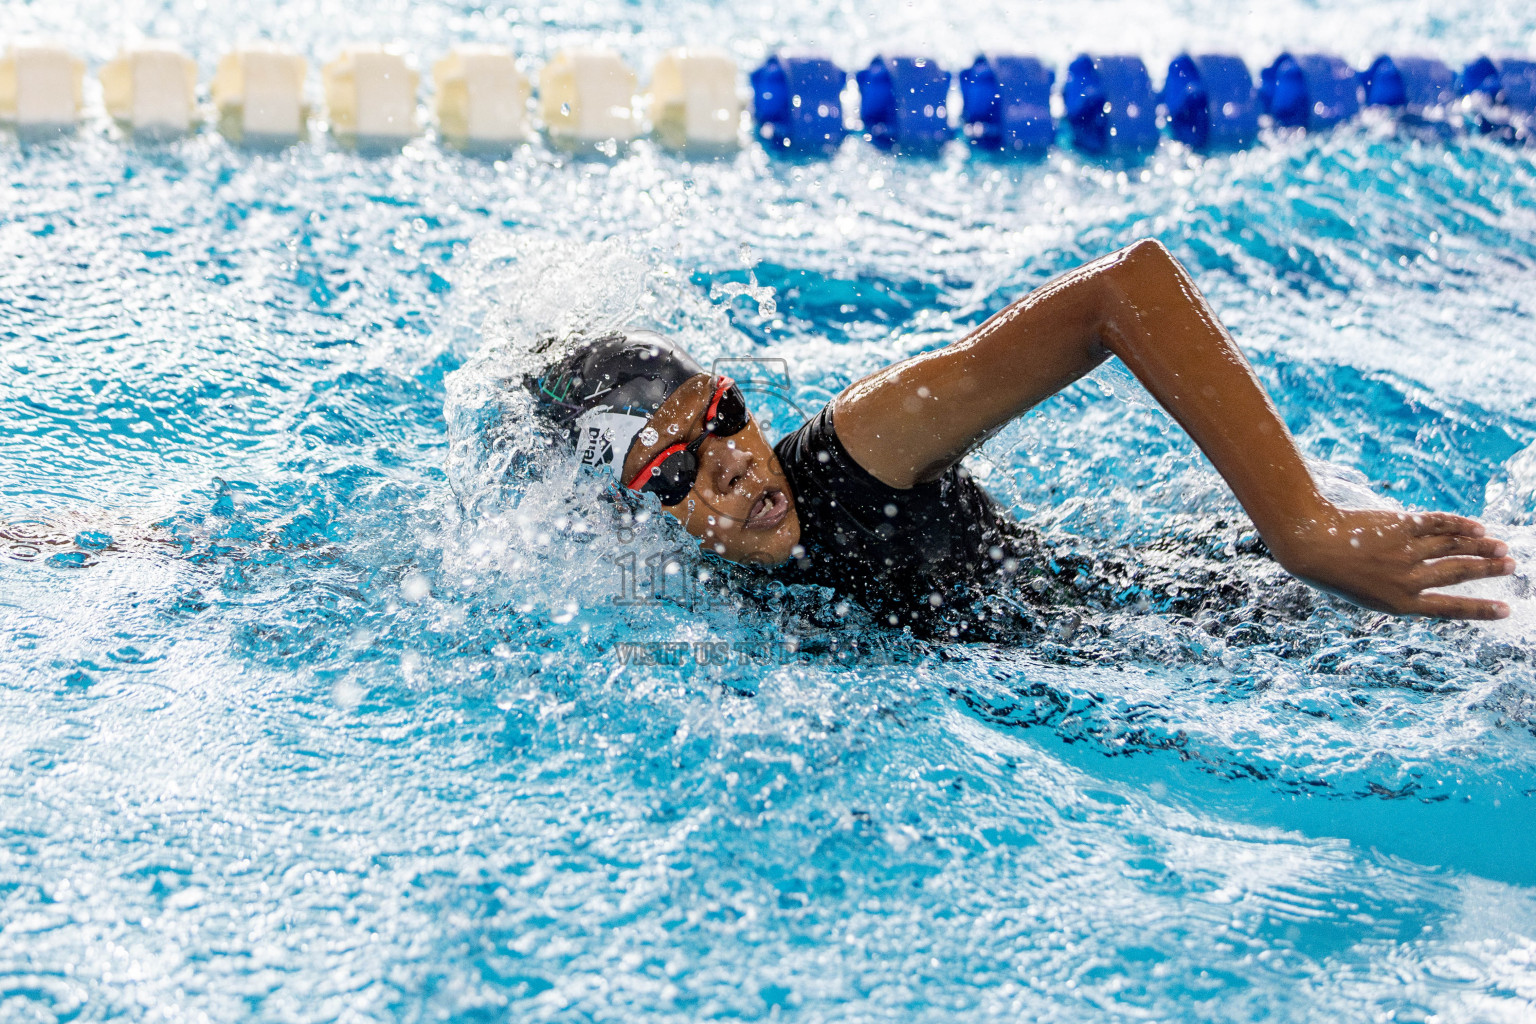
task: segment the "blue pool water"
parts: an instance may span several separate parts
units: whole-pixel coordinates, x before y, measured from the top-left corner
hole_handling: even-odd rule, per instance
[[[97,124],[57,144],[0,148],[0,706],[0,1020],[1530,1021],[1536,1012],[1536,612],[1524,575],[1473,588],[1511,600],[1513,616],[1490,626],[1392,620],[1276,586],[1273,601],[1187,620],[1128,607],[999,643],[937,643],[874,630],[818,595],[703,584],[692,599],[623,605],[625,570],[683,543],[657,519],[626,528],[588,499],[597,487],[539,448],[507,378],[532,332],[578,318],[626,317],[675,331],[707,358],[763,359],[779,390],[756,398],[777,430],[874,366],[949,341],[1052,274],[1142,236],[1158,237],[1192,268],[1337,494],[1485,516],[1523,559],[1536,558],[1536,168],[1531,154],[1472,139],[1423,140],[1378,119],[1316,137],[1269,138],[1250,152],[1201,160],[1168,145],[1140,168],[1100,167],[1061,150],[1039,165],[900,160],[850,142],[831,163],[687,162],[641,143],[614,161],[569,161],[535,145],[496,163],[418,139],[392,155],[351,153],[322,134],[285,152],[245,152],[210,132],[167,143],[121,140]],[[827,45],[847,66],[881,48],[928,45],[951,66],[1004,35],[1061,62],[1078,48],[1133,49],[1162,64],[1182,45],[1234,44],[1255,66],[1285,46],[1328,45],[1359,63],[1384,46],[1420,46],[1456,62],[1491,47],[1536,50],[1536,12],[1511,4],[1313,6],[1081,3],[1022,22],[1013,5],[917,2],[875,16],[852,5],[585,4],[474,9],[449,3],[382,4],[364,19],[335,1],[237,11],[169,0],[116,6],[8,3],[19,28],[60,31],[97,60],[134,29],[177,38],[208,72],[225,44],[267,33],[322,59],[347,38],[404,38],[424,63],[461,38],[511,42],[533,56],[604,38],[640,65],[673,42],[724,41],[746,63],[784,39]],[[1123,371],[1110,366],[993,439],[972,464],[990,488],[1055,536],[1100,553],[1172,536],[1240,540],[1241,514],[1206,463]],[[711,656],[651,666],[625,654],[663,641]]]

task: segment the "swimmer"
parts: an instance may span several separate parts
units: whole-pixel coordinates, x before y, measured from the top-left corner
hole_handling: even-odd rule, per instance
[[[1433,592],[1438,588],[1515,571],[1507,547],[1470,518],[1444,513],[1342,508],[1324,498],[1261,383],[1186,271],[1158,241],[1143,240],[1064,275],[1008,306],[965,337],[945,347],[896,362],[850,385],[794,432],[770,446],[731,379],[710,375],[680,347],[649,331],[581,339],[528,382],[544,415],[571,434],[585,466],[611,469],[629,490],[651,494],[708,550],[732,561],[763,566],[791,581],[822,584],[856,599],[892,625],[907,624],[960,601],[979,582],[1014,584],[1028,580],[1042,549],[961,467],[961,460],[1002,426],[1116,356],[1196,442],[1235,494],[1274,560],[1296,578],[1367,608],[1396,614],[1491,620],[1510,614],[1504,602]]]

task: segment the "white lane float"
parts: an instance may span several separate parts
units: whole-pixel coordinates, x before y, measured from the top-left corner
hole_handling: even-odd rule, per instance
[[[532,135],[529,119],[530,81],[519,68],[511,50],[489,46],[462,46],[452,50],[432,66],[436,112],[439,129],[445,137],[459,144],[499,146],[526,141]]]
[[[124,49],[102,67],[99,74],[105,108],[110,116],[139,132],[181,134],[190,130],[194,114],[197,71],[195,63],[172,43],[150,42]]]
[[[637,134],[637,119],[635,114],[636,74],[614,53],[597,50],[572,50],[559,52],[542,70],[539,76],[541,118],[552,142],[569,147],[592,148],[611,156],[616,154],[618,145],[628,142]]]
[[[338,57],[324,66],[322,74],[330,127],[334,134],[355,141],[397,143],[417,134],[417,93],[419,77],[402,55],[384,47],[355,46],[343,50]]]
[[[665,53],[654,66],[648,97],[653,130],[664,145],[678,149],[726,149],[738,146],[743,104],[738,88],[738,70],[734,61],[722,51],[678,49]]]
[[[295,53],[265,48],[247,48],[231,52],[221,59],[211,86],[212,100],[219,112],[221,125],[231,136],[280,140],[296,140],[303,135],[308,112],[304,97],[304,85],[308,62]]]
[[[84,62],[62,47],[42,42],[21,42],[8,47],[0,57],[0,120],[13,121],[19,128],[51,128],[72,126],[79,120],[83,88]]]

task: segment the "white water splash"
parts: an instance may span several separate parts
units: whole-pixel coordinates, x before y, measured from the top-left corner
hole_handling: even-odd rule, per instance
[[[745,295],[756,303],[759,316],[766,319],[770,319],[778,314],[774,288],[759,284],[754,271],[749,273],[748,283],[716,281],[711,287],[709,298],[714,302],[726,301],[728,305],[738,296]]]

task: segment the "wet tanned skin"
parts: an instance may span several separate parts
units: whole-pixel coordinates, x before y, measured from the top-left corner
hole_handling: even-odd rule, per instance
[[[1278,562],[1297,577],[1364,606],[1393,613],[1469,619],[1503,618],[1510,613],[1506,603],[1438,592],[1433,589],[1515,571],[1505,543],[1487,536],[1480,522],[1456,514],[1344,508],[1324,499],[1270,398],[1185,269],[1156,241],[1144,240],[1062,276],[1006,308],[957,343],[893,364],[849,386],[832,403],[839,437],[850,456],[874,476],[897,489],[935,478],[1001,426],[1111,358],[1118,357],[1195,441],[1238,498]]]
[[[772,448],[753,417],[742,431],[728,437],[709,436],[699,448],[699,469],[695,486],[681,503],[665,508],[707,549],[735,562],[775,565],[787,561],[799,539],[800,527],[790,488]],[[674,444],[692,441],[702,433],[704,413],[713,393],[715,377],[701,373],[680,386],[651,418],[650,424],[659,437],[651,445],[638,437],[625,460],[622,479],[628,484],[654,456]],[[761,525],[762,509],[772,510],[779,501],[788,509],[778,523]],[[752,521],[753,509],[759,509],[759,521]]]

